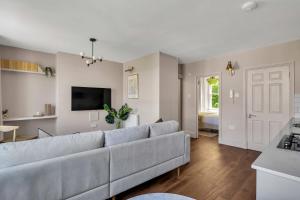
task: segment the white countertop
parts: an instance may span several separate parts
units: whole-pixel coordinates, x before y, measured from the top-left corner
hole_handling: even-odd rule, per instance
[[[278,145],[283,135],[287,135],[291,133],[288,124],[280,133],[271,143],[261,154],[255,161],[252,165],[252,168],[266,172],[275,175],[298,181],[300,182],[300,152],[281,149],[277,148],[277,144]],[[300,121],[299,119],[292,119],[289,123],[293,123],[295,121]]]

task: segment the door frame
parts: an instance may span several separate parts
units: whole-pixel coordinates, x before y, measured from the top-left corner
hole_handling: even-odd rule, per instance
[[[195,82],[196,88],[195,86],[196,94],[196,115],[196,138],[199,138],[199,129],[198,124],[199,126],[198,117],[199,117],[198,112],[199,106],[198,101],[200,100],[199,97],[200,97],[199,92],[200,92],[199,87],[199,83],[200,79],[205,77],[212,76],[218,76],[219,78],[219,120],[218,122],[219,128],[218,132],[219,131],[218,143],[221,143],[222,139],[222,102],[222,72],[214,72],[216,73],[211,73],[203,75],[196,76],[196,84]]]
[[[247,150],[248,148],[248,128],[247,117],[248,115],[247,110],[247,106],[248,90],[247,92],[248,71],[259,69],[263,69],[275,67],[279,67],[283,65],[288,65],[289,67],[289,90],[290,88],[289,97],[289,116],[290,118],[294,116],[294,108],[295,88],[295,61],[286,61],[288,62],[284,62],[272,64],[266,64],[258,66],[254,66],[246,67],[244,71],[244,73],[243,80],[244,78],[243,85],[244,90],[243,94],[244,98],[243,104],[244,103],[243,111],[244,121],[244,133],[245,146]]]

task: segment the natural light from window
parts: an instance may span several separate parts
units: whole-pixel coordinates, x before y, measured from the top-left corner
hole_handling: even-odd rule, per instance
[[[204,77],[201,81],[201,92],[202,112],[211,112],[218,113],[219,109],[219,85],[220,87],[219,81],[219,77],[217,76],[207,76],[209,77]]]

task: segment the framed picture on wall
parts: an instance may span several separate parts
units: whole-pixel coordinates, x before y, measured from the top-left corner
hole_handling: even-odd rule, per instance
[[[128,88],[127,86],[128,92],[127,91],[128,97],[128,99],[135,99],[139,98],[139,90],[138,92],[139,87],[138,86],[139,82],[138,78],[138,74],[133,74],[128,76]]]

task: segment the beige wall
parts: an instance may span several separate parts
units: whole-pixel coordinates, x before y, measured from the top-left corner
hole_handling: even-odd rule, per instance
[[[140,119],[140,124],[154,123],[159,117],[159,56],[158,52],[153,54],[149,55],[124,63],[124,70],[132,66],[134,67],[134,71],[130,72],[124,72],[123,77],[123,99],[124,103],[128,103],[128,105],[134,109],[139,115]],[[137,73],[139,78],[139,99],[127,99],[127,79],[128,75]]]
[[[132,66],[134,67],[134,72],[124,72],[123,84],[124,92],[123,101],[128,103],[140,116],[140,124],[153,123],[161,117],[165,120],[179,120],[179,91],[178,68],[178,63],[177,58],[168,55],[160,52],[149,55],[124,63],[124,70]],[[139,77],[139,99],[127,99],[127,78],[129,74],[137,73]]]
[[[3,109],[9,109],[9,117],[24,117],[33,116],[37,112],[44,112],[44,104],[48,103],[55,104],[55,78],[48,78],[42,75],[40,75],[25,73],[5,72],[3,71],[1,75],[2,101]],[[28,50],[24,49],[5,46],[0,46],[0,54],[1,58],[6,59],[21,60],[41,64],[41,65],[55,67],[55,54],[51,54]],[[25,134],[37,134],[37,128],[42,128],[48,131],[55,131],[55,120],[33,120],[35,121],[13,122],[6,122],[7,125],[18,125],[22,128],[18,129],[18,133]]]
[[[182,115],[183,121],[183,129],[195,135],[196,131],[196,99],[195,95],[196,89],[196,76],[208,75],[214,73],[222,73],[222,92],[221,94],[222,100],[221,104],[222,108],[222,138],[220,138],[222,143],[242,147],[246,147],[245,117],[243,113],[244,105],[243,87],[244,81],[244,73],[246,68],[257,67],[264,65],[276,64],[280,63],[291,62],[295,62],[295,93],[300,93],[300,40],[299,40],[249,51],[231,53],[189,64],[184,65],[183,94],[183,111]],[[239,67],[234,76],[232,77],[226,73],[225,68],[229,60]],[[233,105],[229,96],[229,91],[231,88],[239,92],[240,96]],[[235,130],[231,130],[233,126]]]
[[[1,69],[0,71],[0,85],[1,83],[0,88],[0,112],[1,110],[0,118],[0,125],[2,125],[2,94],[1,90],[2,86],[1,81]],[[0,131],[0,141],[4,140],[3,139],[3,135]],[[1,64],[0,62],[0,66],[1,68]],[[0,58],[1,60],[1,56]]]
[[[56,57],[57,75],[56,80],[57,88],[56,93],[57,91],[57,112],[58,116],[57,123],[57,134],[63,134],[80,131],[87,131],[97,129],[103,130],[113,128],[105,122],[106,111],[99,111],[99,120],[95,122],[89,122],[89,115],[90,111],[71,111],[71,86],[95,87],[112,88],[112,107],[119,109],[122,103],[123,91],[123,68],[121,63],[106,61],[92,65],[88,68],[84,61],[77,55],[62,53],[57,53]],[[96,128],[91,126],[96,125]]]
[[[179,98],[180,100],[179,93],[180,83],[178,77],[178,62],[177,58],[174,57],[160,52],[160,56],[159,60],[160,64],[159,79],[160,79],[159,84],[160,82],[159,89],[159,106],[160,116],[164,120],[174,120],[179,121],[180,117],[179,116],[179,102],[180,104]]]

